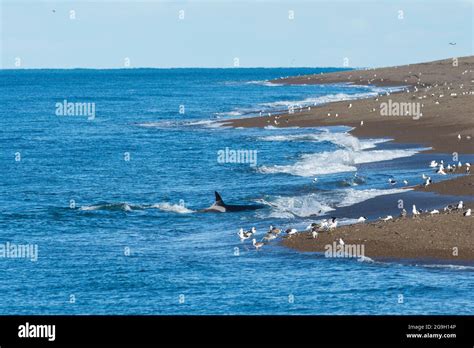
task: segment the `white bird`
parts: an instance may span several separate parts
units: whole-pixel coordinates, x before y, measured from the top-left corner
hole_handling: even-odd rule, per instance
[[[439,166],[438,165],[438,163],[434,160],[432,160],[429,166],[432,168]]]
[[[428,178],[423,172],[422,177],[422,179],[425,180]]]
[[[459,161],[457,166],[460,168],[461,166],[462,168],[462,164],[461,161]]]
[[[392,185],[394,185],[398,182],[397,181],[391,178],[389,180],[388,178],[388,182]]]
[[[367,218],[362,216],[358,218],[357,222],[364,222],[368,219]]]
[[[325,219],[323,220],[322,220],[319,226],[319,230],[321,231],[326,230],[329,228],[329,222]]]
[[[460,139],[461,141],[461,135],[459,133],[457,137],[459,141]]]
[[[344,246],[345,244],[343,240],[342,241],[342,237],[341,239],[340,237],[338,241],[339,245]]]
[[[315,184],[318,180],[318,178],[314,178],[313,181]]]
[[[457,209],[463,209],[464,205],[463,206],[463,201],[459,201],[458,206],[457,204]]]
[[[252,242],[253,246],[257,249],[255,250],[258,250],[265,244],[261,242],[256,242],[256,241],[255,237],[253,240],[252,238]]]
[[[466,217],[471,216],[471,209],[468,209],[467,211],[463,213],[464,217],[465,215]]]
[[[360,126],[363,126],[364,125],[364,121],[363,120],[360,122]]]
[[[425,183],[424,182],[424,187],[426,187],[431,184],[432,181],[430,177],[427,177]]]
[[[337,224],[336,217],[332,217],[332,219],[330,223],[328,225],[328,229],[331,230],[336,228],[337,226]]]
[[[444,171],[444,169],[441,165],[440,168],[435,172],[438,174],[443,175],[447,175]]]
[[[415,216],[420,214],[421,213],[417,210],[415,205],[413,203],[412,210],[412,214]]]
[[[313,230],[312,233],[312,238],[314,239],[318,237],[318,232]]]
[[[238,233],[238,235],[241,241],[243,241],[251,237],[251,235],[250,234],[246,234],[242,228],[241,228]]]
[[[403,180],[403,183],[406,185],[408,185],[408,181],[407,180]]]
[[[388,215],[384,218],[381,219],[384,221],[388,221],[393,219],[394,218],[390,215]]]
[[[289,237],[290,236],[293,235],[297,233],[297,230],[294,228],[289,229],[291,228],[288,229],[285,231]]]
[[[348,106],[348,108],[351,108],[352,106],[351,102]]]
[[[439,210],[435,210],[437,209],[433,210],[429,213],[432,215],[437,214],[439,214]]]

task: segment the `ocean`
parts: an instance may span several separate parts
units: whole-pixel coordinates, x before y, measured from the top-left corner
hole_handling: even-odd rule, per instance
[[[225,126],[225,119],[301,109],[336,100],[350,100],[373,96],[393,89],[341,84],[288,86],[268,81],[281,77],[333,71],[337,69],[259,68],[251,69],[9,70],[0,70],[0,171],[0,314],[163,314],[167,315],[236,314],[474,314],[473,266],[413,261],[376,262],[370,259],[329,259],[318,253],[302,253],[287,249],[274,240],[257,252],[249,241],[240,242],[237,230],[256,227],[259,241],[270,226],[303,229],[312,222],[336,215],[341,223],[352,223],[361,215],[373,220],[388,213],[398,214],[398,199],[424,203],[425,209],[458,199],[404,190],[403,180],[418,184],[434,154],[420,153],[424,148],[418,144],[394,144],[388,139],[358,139],[349,134],[347,127],[315,128],[279,128],[273,123],[262,129],[232,129]],[[228,204],[260,204],[262,209],[221,214],[199,212],[213,203],[216,190]],[[36,246],[37,260],[5,253],[13,245]],[[450,154],[438,154],[435,158],[449,160]],[[397,178],[397,185],[389,185],[389,178]]]

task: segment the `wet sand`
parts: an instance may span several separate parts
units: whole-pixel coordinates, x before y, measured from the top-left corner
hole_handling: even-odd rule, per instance
[[[298,84],[350,83],[358,85],[393,86],[405,86],[403,91],[377,97],[352,101],[342,101],[295,110],[291,113],[224,121],[225,126],[242,127],[314,127],[343,125],[353,127],[351,133],[356,137],[390,138],[399,143],[419,144],[431,148],[426,152],[451,154],[456,152],[461,160],[463,154],[474,154],[474,56],[395,67],[338,72],[320,75],[300,76],[272,81],[277,83]],[[378,259],[402,258],[413,259],[462,260],[474,261],[474,217],[464,217],[460,211],[448,214],[426,215],[416,218],[401,218],[388,222],[375,222],[339,227],[331,233],[320,233],[318,238],[313,240],[308,233],[301,233],[283,241],[283,245],[302,251],[324,251],[324,246],[342,238],[346,244],[365,244],[365,256]],[[474,175],[464,175],[425,187],[415,187],[419,191],[434,192],[445,195],[474,195]],[[409,103],[420,108],[420,114],[382,115],[382,108],[397,103]],[[458,248],[458,255],[453,254],[454,247]]]
[[[463,216],[462,212],[457,211],[449,213],[442,212],[438,215],[423,214],[419,217],[414,217],[396,218],[387,222],[380,221],[342,226],[331,232],[320,232],[317,238],[313,239],[309,232],[302,232],[289,238],[284,238],[281,244],[294,249],[306,252],[324,252],[326,245],[331,244],[341,238],[346,245],[364,245],[364,256],[376,260],[399,259],[448,260],[461,263],[474,262],[474,215],[469,217]],[[473,203],[468,205],[470,209],[474,207]]]

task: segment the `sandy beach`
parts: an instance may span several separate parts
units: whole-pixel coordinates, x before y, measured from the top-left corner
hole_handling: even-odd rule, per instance
[[[342,101],[298,109],[288,113],[226,121],[224,125],[236,127],[313,127],[342,125],[352,127],[351,134],[358,137],[389,138],[398,143],[418,144],[431,149],[424,152],[436,154],[457,154],[462,161],[463,154],[474,154],[474,56],[385,68],[346,71],[326,74],[294,77],[272,81],[281,84],[310,84],[349,83],[357,85],[404,86],[400,91],[372,98],[348,101]],[[348,244],[364,243],[366,256],[377,258],[420,258],[474,261],[474,217],[464,217],[460,211],[455,213],[423,216],[416,218],[401,218],[386,222],[376,222],[338,227],[333,233],[322,233],[314,241],[308,233],[302,233],[283,241],[283,245],[302,251],[323,251],[325,245],[341,238]],[[470,175],[456,176],[449,180],[435,183],[427,187],[416,186],[415,190],[455,196],[474,195],[474,177]],[[406,109],[404,114],[384,113],[383,109],[395,110],[392,105],[413,104],[411,111]],[[453,247],[459,247],[458,255],[453,255]],[[420,113],[412,112],[418,106]],[[458,172],[465,173],[465,166]]]

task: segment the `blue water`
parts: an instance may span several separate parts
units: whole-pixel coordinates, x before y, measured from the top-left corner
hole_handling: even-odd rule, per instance
[[[215,123],[226,119],[285,110],[290,105],[305,107],[331,100],[369,96],[385,91],[379,88],[338,85],[316,86],[283,86],[264,82],[279,77],[328,71],[332,69],[143,69],[135,70],[76,70],[0,71],[0,145],[0,243],[37,244],[39,260],[0,258],[0,314],[474,314],[473,267],[396,262],[385,263],[326,258],[316,253],[298,253],[271,242],[257,252],[248,241],[241,243],[236,234],[239,228],[257,227],[259,240],[270,226],[303,228],[311,222],[334,214],[347,224],[362,214],[374,219],[388,213],[396,214],[398,198],[406,199],[408,208],[417,198],[427,209],[440,203],[438,196],[401,191],[403,179],[419,185],[421,173],[429,173],[426,165],[432,158],[449,160],[449,155],[423,155],[418,144],[399,145],[349,136],[345,127],[326,129],[277,129],[270,125],[264,129],[230,129]],[[212,204],[215,189],[220,192],[227,203],[262,204],[264,209],[228,214],[208,214],[197,211]],[[95,118],[55,115],[56,103],[66,101],[95,103]],[[257,151],[257,163],[218,163],[217,152],[226,148]],[[365,204],[376,196],[387,198],[368,211]],[[387,183],[392,176],[399,182],[393,187]],[[404,295],[404,304],[398,303],[399,295]]]

